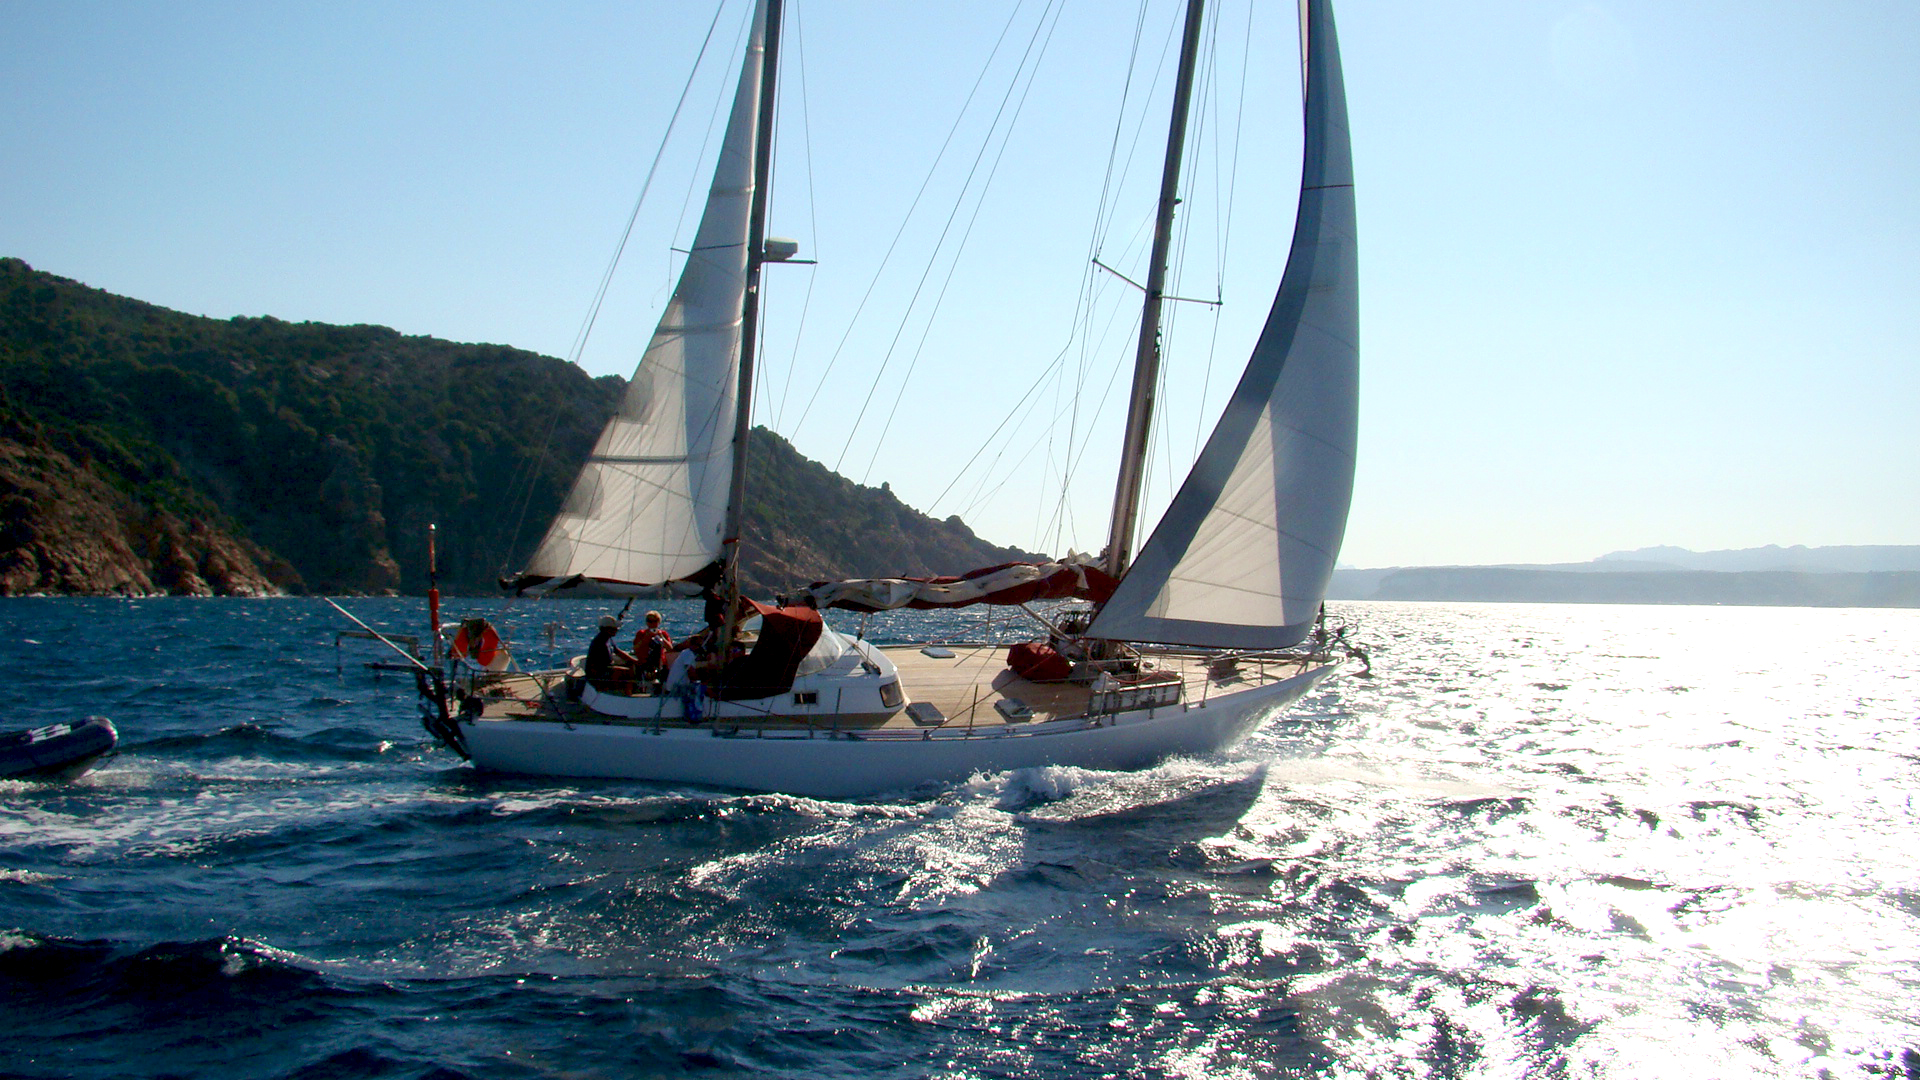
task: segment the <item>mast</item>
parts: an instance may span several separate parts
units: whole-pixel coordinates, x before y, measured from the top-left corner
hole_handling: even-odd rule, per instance
[[[716,590],[726,606],[727,618],[721,633],[723,646],[731,640],[731,612],[739,592],[737,582],[738,555],[744,526],[744,508],[759,304],[759,289],[765,244],[782,0],[764,0],[765,8],[757,125],[752,175],[753,185],[749,214],[746,288],[744,292],[730,491],[722,542],[724,546],[722,578]]]
[[[1127,421],[1104,569],[1118,579],[1129,567],[1137,525],[1147,446],[1161,359],[1160,337],[1162,304],[1183,151],[1203,15],[1203,0],[1189,0],[1171,117],[1151,259],[1145,293]]]

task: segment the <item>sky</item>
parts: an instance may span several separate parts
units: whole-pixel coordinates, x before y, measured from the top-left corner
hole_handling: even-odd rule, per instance
[[[1342,563],[1357,566],[1574,561],[1641,546],[1920,544],[1920,64],[1920,5],[1909,0],[1628,2],[1335,0],[1354,144],[1360,252],[1362,401],[1358,477]],[[591,372],[629,374],[671,288],[737,67],[745,3],[97,3],[9,0],[0,10],[0,253],[102,289],[198,314],[377,324],[458,341],[501,343],[569,359],[630,216],[634,224],[579,362]],[[790,0],[771,226],[819,264],[769,269],[766,350],[755,415],[816,459],[994,541],[1054,552],[1103,544],[1138,294],[1091,256],[1138,281],[1162,147],[1175,5],[1032,0],[920,5]],[[1156,517],[1230,390],[1273,297],[1290,235],[1299,168],[1299,76],[1294,4],[1219,0],[1190,151],[1177,276],[1176,304],[1147,504]]]

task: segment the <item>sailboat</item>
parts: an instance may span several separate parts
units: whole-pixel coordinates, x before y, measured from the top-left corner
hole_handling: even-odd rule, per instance
[[[1202,19],[1202,0],[1189,0],[1112,526],[1103,558],[999,566],[950,577],[821,582],[783,607],[749,601],[737,588],[761,267],[793,256],[795,245],[766,236],[767,189],[782,2],[759,0],[713,182],[679,282],[623,398],[526,570],[501,584],[523,595],[656,595],[662,588],[706,596],[713,650],[699,677],[671,680],[589,673],[582,658],[564,671],[517,673],[455,660],[448,681],[421,679],[428,728],[484,770],[575,777],[615,777],[831,797],[864,797],[1020,768],[1058,766],[1118,771],[1227,747],[1330,676],[1340,664],[1316,625],[1344,531],[1354,472],[1358,357],[1354,202],[1343,84],[1330,0],[1301,0],[1305,157],[1291,250],[1268,319],[1218,424],[1137,557],[1132,554],[1160,355],[1160,309]],[[1048,623],[1049,641],[1023,645],[879,646],[828,627],[821,611],[947,608],[1072,598],[1091,602],[1088,616]]]

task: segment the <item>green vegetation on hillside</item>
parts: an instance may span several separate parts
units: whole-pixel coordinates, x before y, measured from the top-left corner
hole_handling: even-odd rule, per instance
[[[418,588],[425,579],[424,526],[437,521],[446,536],[441,566],[447,581],[478,587],[516,547],[536,537],[612,407],[619,380],[593,380],[571,366],[519,350],[404,336],[383,327],[287,323],[270,317],[217,320],[192,316],[80,286],[9,259],[0,262],[0,390],[41,427],[52,445],[144,504],[215,520],[287,560],[308,589],[323,591]],[[507,498],[516,477],[531,471],[535,480],[525,512]]]
[[[425,526],[439,523],[441,585],[452,590],[485,591],[536,543],[625,386],[619,377],[592,378],[565,362],[502,346],[457,344],[378,327],[291,323],[268,317],[221,320],[189,315],[97,290],[0,258],[0,590],[117,591],[126,586],[88,580],[72,567],[101,556],[75,554],[76,534],[98,532],[103,518],[121,521],[133,560],[180,562],[186,573],[253,557],[274,587],[322,592],[425,589]],[[903,506],[887,490],[858,487],[800,456],[775,435],[756,436],[744,576],[759,591],[829,576],[960,571],[1018,555],[979,541],[956,519],[938,523]],[[206,537],[232,537],[216,557]],[[47,505],[85,495],[85,507]]]
[[[761,593],[830,578],[869,576],[922,576],[960,573],[1001,562],[1040,558],[1015,548],[1000,548],[977,538],[958,516],[936,520],[901,503],[886,484],[876,489],[856,484],[796,452],[786,440],[764,428],[756,428],[749,444],[749,490],[745,546],[742,556],[742,578]]]

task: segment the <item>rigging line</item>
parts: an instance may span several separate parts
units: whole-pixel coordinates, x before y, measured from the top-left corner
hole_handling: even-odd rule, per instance
[[[927,512],[931,517],[933,511],[978,459],[992,445],[994,440],[1015,418],[1021,408],[1047,381],[1058,369],[1071,350],[1070,341],[1039,374],[995,428],[936,498],[930,503]]]
[[[1021,430],[1020,423],[1038,409],[1045,399],[1037,392],[1050,381],[1055,385],[1056,412],[1059,385],[1058,375],[1069,350],[1064,347],[1039,374],[1023,395],[1015,401],[1001,421],[935,501],[936,507],[970,471],[975,461],[998,443],[993,457],[979,473],[979,478],[964,505],[971,507],[978,504],[981,491],[999,471],[1000,462]],[[1042,425],[1041,432],[1051,441],[1052,424]],[[1008,432],[1005,441],[998,439],[1003,431]]]
[[[1080,343],[1080,361],[1075,367],[1074,391],[1069,397],[1069,429],[1059,475],[1063,477],[1052,517],[1056,528],[1073,517],[1069,494],[1070,478],[1077,467],[1072,463],[1087,450],[1087,439],[1077,434],[1081,419],[1083,390],[1092,369],[1091,328],[1097,317],[1099,283],[1090,266],[1083,275],[1071,324],[1086,323],[1087,333],[1071,332],[1068,340],[993,431],[988,434],[929,507],[930,514],[972,470],[974,465],[996,444],[1001,434],[1050,379],[1055,381],[1056,395],[1062,387],[1059,377],[1064,373],[1064,361],[1073,353],[1076,340]],[[1102,191],[1093,218],[1088,247],[1088,263],[1102,247],[1113,220],[1109,210],[1117,193],[1115,164],[1127,125],[1127,103],[1132,96],[1150,0],[1143,0],[1138,6],[1119,107],[1116,111]],[[995,474],[1008,446],[1003,445],[982,472],[972,503]],[[1054,425],[1047,425],[1049,441],[1057,437]],[[1159,68],[1165,69],[1165,45]],[[1132,145],[1137,147],[1139,135],[1137,129]],[[1131,246],[1138,245],[1138,229]]]
[[[901,224],[848,322],[848,327],[832,354],[793,430],[795,436],[803,426],[835,365],[845,349],[861,316],[883,276],[885,269],[905,234],[922,199],[925,195],[985,79],[1006,40],[1024,3],[1017,3],[966,98],[919,188],[902,219]]]
[[[1218,206],[1218,159],[1217,112],[1218,104],[1220,8],[1207,12],[1206,42],[1207,46],[1199,78],[1202,97],[1190,146],[1210,140],[1215,149],[1216,167],[1212,173]],[[1142,469],[1150,484],[1155,467],[1162,475],[1168,491],[1176,491],[1181,480],[1172,449],[1173,436],[1172,425],[1164,421],[1155,427],[1148,451],[1149,465]],[[1179,223],[1176,258],[1172,264],[1172,276],[1182,283],[1198,215],[1188,214]],[[1217,308],[1213,314],[1203,386],[1209,385],[1216,357],[1220,321]],[[1204,157],[1197,152],[1189,157],[1181,190],[1198,191]],[[1178,307],[1169,314],[1164,336],[1169,342],[1177,336],[1175,328],[1180,315]],[[1166,390],[1172,383],[1168,369],[1161,369],[1160,399],[1171,402]],[[1196,423],[1203,426],[1205,410],[1205,388],[1195,404]],[[1217,261],[1220,257],[1221,243],[1218,219],[1215,214],[1213,235]],[[1222,268],[1216,261],[1216,292],[1221,291]],[[1197,433],[1192,458],[1198,457],[1198,437]],[[1143,494],[1143,502],[1152,501]]]
[[[814,259],[818,260],[818,236],[817,205],[811,147],[809,98],[802,28],[799,9],[797,4],[792,10],[795,58],[798,75],[802,132],[802,149],[806,172],[810,235],[814,246]],[[790,393],[811,301],[818,275],[810,269],[807,285],[794,335],[794,349],[787,366],[787,372],[779,403],[775,410],[774,427],[780,426]]]
[[[1056,8],[1053,22],[1035,57],[1031,72],[1010,117],[998,149],[982,183],[971,214],[960,236],[948,265],[947,272],[935,297],[885,422],[879,435],[862,479],[863,484],[875,464],[899,409],[899,405],[923,355],[925,346],[972,233],[985,206],[986,199],[1032,88],[1058,23],[1060,9]]]
[[[1091,446],[1093,431],[1090,429],[1077,447],[1070,447],[1062,495],[1062,504],[1069,502],[1068,496],[1074,477],[1086,462]],[[1109,367],[1107,381],[1092,412],[1096,417],[1104,412],[1119,377],[1125,369],[1125,365],[1113,365]],[[1108,329],[1102,340],[1111,332],[1120,315],[1117,310],[1109,321]]]
[[[1009,434],[1008,439],[1001,444],[990,467],[982,472],[980,481],[969,498],[963,505],[965,514],[971,514],[984,500],[983,492],[986,486],[996,475],[1000,475],[999,463],[1014,444],[1014,440],[1023,429],[1017,424]],[[1036,395],[1020,402],[1010,411],[1009,420],[1017,420],[1029,416],[1038,408],[1043,399]],[[1035,445],[1045,439],[1045,427],[1035,439]]]
[[[1098,256],[1108,231],[1108,205],[1115,196],[1115,165],[1125,124],[1127,105],[1132,96],[1134,76],[1137,69],[1149,1],[1142,0],[1138,6],[1117,110],[1100,195],[1097,201],[1089,234],[1087,258],[1090,262]],[[1090,327],[1098,284],[1092,267],[1086,267],[1083,273],[1074,311],[1068,322],[1069,328],[1078,326],[1084,313]],[[1059,489],[1059,498],[1065,500],[1065,460],[1075,442],[1080,422],[1079,396],[1077,392],[1070,398],[1067,410],[1068,424],[1064,442],[1069,451],[1061,456],[1062,485]],[[1055,460],[1056,425],[1049,425],[1049,464]],[[1075,382],[1076,387],[1085,382],[1087,360],[1084,351]],[[1071,350],[1074,332],[1071,328],[1067,348]],[[1062,385],[1056,384],[1056,396]]]
[[[589,312],[570,349],[569,363],[578,365],[588,337],[601,309],[610,284],[662,161],[699,72],[708,57],[714,34],[725,7],[718,6],[703,39],[629,217],[590,305]],[[527,459],[524,472],[518,472],[508,491],[518,490],[524,478],[525,487],[513,530],[508,540],[509,550],[501,555],[500,564],[501,572],[507,572],[506,561],[512,554],[511,547],[522,532],[533,494],[535,473],[538,461],[545,457],[559,422],[558,408],[548,411],[548,422],[543,432],[538,451]]]
[[[991,467],[982,473],[979,483],[959,511],[964,516],[971,515],[1016,476],[1019,468],[1038,448],[1051,442],[1043,425],[1026,444],[1026,448],[1010,468],[1003,470],[999,467],[1006,454],[1016,448],[1016,439],[1027,428],[1015,426],[1007,440],[1001,443]],[[1039,407],[1043,399],[1036,396],[1023,403],[1024,408],[1013,410],[1016,417],[1027,416]],[[1037,516],[1043,514],[1044,506],[1036,499],[1035,508]],[[1034,535],[1040,538],[1042,526],[1036,521]],[[1049,462],[1048,473],[1054,472]]]
[[[991,121],[963,183],[960,194],[951,210],[911,296],[901,323],[885,353],[879,370],[869,384],[867,394],[850,427],[847,439],[832,469],[839,471],[861,422],[888,367],[914,308],[937,262],[940,251],[957,218],[996,132],[1031,57],[1038,63],[1032,52],[1046,25],[1046,13],[1054,7],[1049,0],[1021,57],[1002,100]],[[1002,139],[1010,137],[1011,124]]]
[[[1092,432],[1076,441],[1069,441],[1062,456],[1059,472],[1061,479],[1051,519],[1058,539],[1058,530],[1067,528],[1074,517],[1071,496],[1072,478],[1090,450]],[[1108,315],[1105,329],[1099,337],[1100,344],[1090,351],[1103,352],[1105,342],[1124,313],[1117,304]],[[1005,452],[1004,446],[990,469],[985,472],[975,490],[977,496],[989,481]],[[1074,390],[1076,405],[1084,393],[1087,365],[1083,364],[1077,369],[1081,377]],[[1102,406],[1107,399],[1121,367],[1109,366],[1106,393],[1099,399]],[[1088,332],[1082,342],[1092,339],[1092,324],[1095,313],[1091,308],[1088,312]],[[1055,362],[1057,366],[1074,345],[1070,341]],[[1097,406],[1093,415],[1100,414]]]
[[[687,217],[695,198],[710,194],[710,188],[701,184],[701,174],[696,173],[689,183],[674,227],[673,236],[676,242],[670,249],[667,264],[669,268],[669,284],[673,283],[671,251],[683,250],[689,251],[695,246],[690,240],[685,249],[680,249],[676,243],[685,230]],[[716,128],[722,115],[731,116],[730,104],[735,93],[723,79],[709,113],[707,126],[695,162],[704,162]],[[756,5],[750,2],[747,8],[747,16],[736,35],[730,55],[742,54],[751,35]],[[696,224],[695,240],[698,235]],[[703,218],[705,202],[703,197]]]
[[[1130,172],[1133,159],[1139,152],[1144,131],[1152,113],[1150,106],[1161,77],[1166,71],[1168,58],[1180,36],[1179,20],[1174,20],[1169,26],[1168,35],[1163,41],[1163,49],[1155,69],[1154,78],[1148,87],[1142,102],[1141,111],[1134,127],[1133,136],[1129,143],[1126,161],[1121,170],[1122,177]],[[1114,208],[1117,214],[1117,199]]]
[[[1045,440],[1037,437],[1029,445],[1027,450],[1013,463],[1013,467],[1003,474],[1001,480],[993,487],[982,492],[977,500],[965,509],[963,516],[971,514],[982,504],[995,497],[1015,476],[1019,467],[1027,461]]]
[[[1116,170],[1122,134],[1126,129],[1128,103],[1132,97],[1148,7],[1145,0],[1138,7],[1125,70],[1120,106],[1116,111],[1101,195],[1095,210],[1081,286],[1076,297],[1076,309],[1069,322],[1076,328],[1066,348],[1071,349],[1075,340],[1080,342],[1079,360],[1074,369],[1073,390],[1066,409],[1068,424],[1058,456],[1061,481],[1057,491],[1053,518],[1056,544],[1071,517],[1070,488],[1075,458],[1089,436],[1082,436],[1084,388],[1094,366],[1093,330],[1102,290],[1094,265],[1109,236],[1118,206],[1117,176],[1123,176],[1126,169]],[[1054,440],[1059,437],[1049,424],[1049,461],[1055,461]],[[1138,127],[1128,151],[1128,169],[1139,141]],[[1142,101],[1142,117],[1146,116],[1146,101]],[[1151,100],[1152,83],[1145,98]],[[1056,391],[1064,388],[1064,379]]]
[[[1163,40],[1162,50],[1154,71],[1154,77],[1147,88],[1128,148],[1126,160],[1120,171],[1122,177],[1131,171],[1132,162],[1139,151],[1144,132],[1151,113],[1150,104],[1161,78],[1166,72],[1168,58],[1179,35],[1178,19],[1169,24],[1168,34]],[[1087,435],[1083,438],[1077,434],[1081,411],[1078,406],[1079,395],[1076,394],[1073,422],[1075,434],[1069,440],[1069,458],[1084,459],[1094,425],[1090,421]],[[1060,497],[1063,503],[1068,500],[1072,477],[1078,470],[1077,463],[1065,466]],[[1094,354],[1088,341],[1083,348],[1081,388],[1084,388],[1085,379],[1093,364]],[[1096,236],[1103,238],[1110,232],[1113,218],[1118,212],[1117,196],[1103,227]],[[1129,86],[1132,78],[1131,72],[1138,67],[1138,39],[1136,41],[1129,68]],[[1137,247],[1142,230],[1147,227],[1144,223],[1135,233],[1135,239],[1129,246],[1129,251]],[[1117,127],[1123,129],[1125,121],[1124,108]],[[1073,448],[1077,441],[1080,447],[1077,456]],[[1143,3],[1140,18],[1144,19],[1145,7]],[[1102,404],[1107,399],[1103,393]]]
[[[1059,474],[1063,479],[1057,493],[1055,522],[1062,520],[1057,510],[1066,504],[1068,493],[1066,477],[1070,476],[1073,448],[1079,441],[1078,431],[1081,422],[1080,393],[1090,372],[1092,357],[1086,346],[1098,302],[1099,283],[1090,263],[1097,257],[1111,228],[1110,208],[1116,207],[1116,163],[1127,118],[1127,106],[1133,95],[1134,76],[1139,69],[1139,57],[1150,0],[1142,0],[1138,6],[1126,64],[1119,106],[1116,111],[1101,193],[1095,207],[1088,245],[1087,260],[1070,325],[1077,327],[1084,321],[1089,330],[1087,336],[1072,330],[1063,352],[1048,369],[1064,375],[1057,365],[1072,348],[1076,338],[1082,342],[1080,360],[1075,369],[1075,392],[1070,396],[1067,408],[1068,426]],[[1054,461],[1054,440],[1058,438],[1057,425],[1048,425],[1049,461]],[[969,462],[969,467],[991,444],[997,432],[983,442]],[[1003,454],[997,454],[993,463],[981,479],[981,487],[986,483]],[[948,490],[964,476],[966,467],[948,485]],[[1061,381],[1056,383],[1056,396],[1063,387]],[[1128,161],[1132,160],[1131,148]]]
[[[1233,132],[1232,152],[1227,171],[1227,187],[1219,229],[1219,268],[1216,281],[1217,295],[1223,300],[1226,268],[1231,246],[1234,197],[1237,191],[1239,153],[1243,144],[1245,107],[1253,26],[1254,5],[1249,3],[1247,9],[1247,23],[1243,37],[1243,51]],[[1208,397],[1217,354],[1217,345],[1222,320],[1220,309],[1216,307],[1209,349],[1209,360],[1204,374],[1199,410],[1196,414],[1194,446],[1196,459],[1203,438]]]
[[[1109,200],[1113,193],[1115,173],[1115,162],[1118,158],[1121,135],[1125,127],[1127,104],[1131,97],[1134,74],[1137,68],[1149,0],[1141,0],[1137,12],[1120,102],[1116,115],[1101,193],[1095,209],[1093,231],[1090,238],[1089,251],[1090,257],[1099,253],[1106,230],[1104,226]]]
[[[576,337],[569,360],[577,364],[599,314],[611,282],[661,164],[668,144],[689,96],[699,69],[705,59],[724,6],[718,7],[706,33],[696,60],[669,119],[666,131],[617,243],[616,249],[605,270],[585,320]]]
[[[1051,381],[1055,384],[1056,401],[1061,388],[1060,384],[1066,361],[1074,353],[1076,343],[1082,342],[1085,336],[1075,331],[1041,370],[995,428],[984,437],[971,456],[961,466],[929,506],[928,513],[932,514],[934,510],[972,470],[975,463],[994,446],[1002,432],[1019,417],[1023,409],[1030,411],[1039,400],[1034,396]],[[1004,444],[984,469],[975,493],[989,481],[1006,449]],[[1077,408],[1080,389],[1085,385],[1086,365],[1082,364],[1075,368],[1079,374],[1071,400]],[[1094,309],[1089,305],[1086,309],[1086,320],[1090,326],[1094,315]],[[1055,425],[1048,425],[1047,430],[1051,433]],[[1109,328],[1116,315],[1109,318]]]
[[[1085,394],[1087,381],[1093,369],[1090,357],[1107,353],[1109,348],[1107,343],[1123,324],[1129,334],[1138,328],[1138,310],[1123,301],[1132,299],[1133,294],[1122,292],[1107,312],[1104,325],[1096,338],[1093,332],[1096,312],[1089,310],[1086,335],[1082,342],[1082,355],[1088,358],[1082,365],[1080,382],[1076,387],[1076,400]],[[1092,433],[1090,430],[1076,445],[1070,445],[1067,478],[1069,484],[1091,449]],[[1109,391],[1118,373],[1128,370],[1126,365],[1101,365],[1108,374],[1107,386]],[[1101,410],[1097,407],[1091,415],[1099,416]],[[1107,398],[1104,393],[1100,400],[1103,406]]]
[[[1085,334],[1080,340],[1081,350],[1070,414],[1067,457],[1072,458],[1076,452],[1073,448],[1083,443],[1080,428],[1083,416],[1081,401],[1087,383],[1096,368],[1108,366],[1097,362],[1097,358],[1105,354],[1104,342],[1110,333],[1113,320],[1121,315],[1126,304],[1117,301],[1108,320],[1108,329],[1102,332],[1097,344],[1093,334],[1101,290],[1090,260],[1084,280],[1088,301],[1085,310]],[[1149,239],[1153,220],[1150,216],[1138,222],[1134,233],[1123,251],[1129,255],[1137,251],[1145,240]],[[1074,469],[1063,461],[1063,480],[1070,482]],[[1097,421],[1097,413],[1086,422],[1091,425]],[[1135,294],[1121,293],[1124,298]]]
[[[1146,452],[1148,460],[1142,471],[1143,481],[1142,504],[1150,503],[1153,468],[1159,469],[1169,490],[1174,490],[1179,481],[1172,449],[1171,400],[1167,393],[1175,363],[1168,363],[1161,366],[1156,391],[1159,401],[1166,403],[1160,422],[1154,425]],[[1188,145],[1202,145],[1213,134],[1207,124],[1212,96],[1219,12],[1216,7],[1205,12],[1207,45],[1198,75],[1201,100],[1196,110]],[[1174,296],[1181,293],[1197,215],[1190,212],[1176,220],[1177,237],[1170,258],[1168,291]],[[1180,191],[1197,191],[1204,161],[1201,154],[1193,153],[1184,162]],[[1172,356],[1172,342],[1177,340],[1181,305],[1175,305],[1165,315],[1162,334],[1163,352]]]

